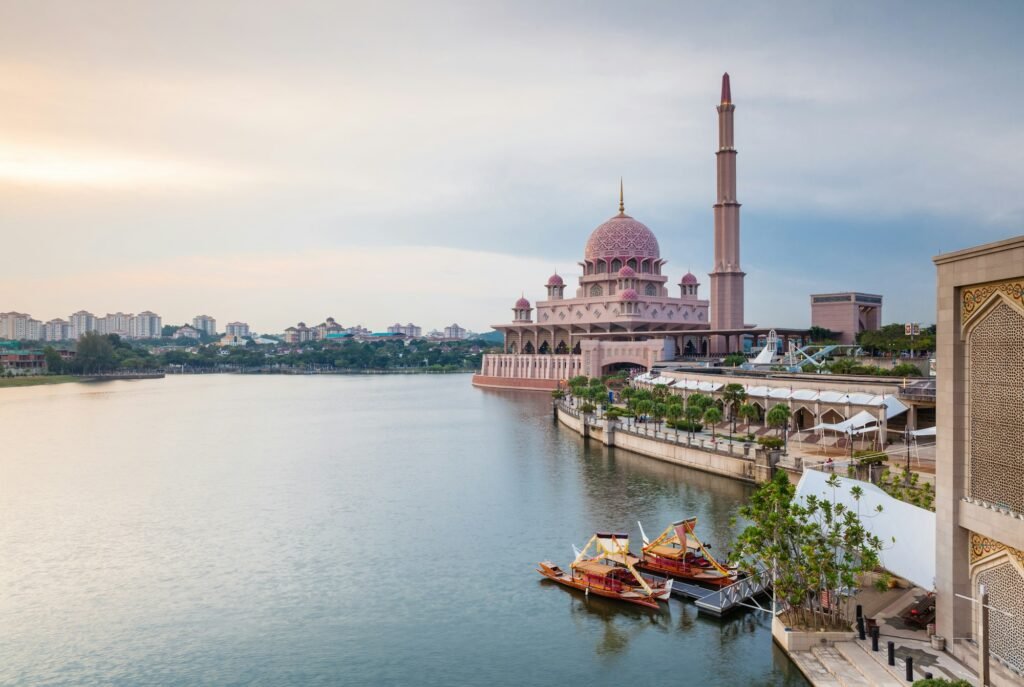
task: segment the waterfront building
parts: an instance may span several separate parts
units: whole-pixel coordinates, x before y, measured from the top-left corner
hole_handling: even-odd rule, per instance
[[[162,320],[160,316],[150,311],[144,311],[130,318],[129,325],[129,337],[139,339],[160,338],[162,335]]]
[[[192,326],[207,336],[214,336],[217,334],[216,327],[216,319],[207,315],[196,315],[192,321]]]
[[[679,355],[698,356],[743,350],[743,339],[756,333],[744,323],[744,274],[740,265],[739,205],[736,192],[736,154],[730,81],[727,73],[723,78],[718,114],[719,137],[716,155],[717,197],[714,207],[714,260],[711,274],[711,300],[701,299],[699,278],[688,272],[672,287],[655,234],[645,225],[626,213],[621,183],[618,214],[596,228],[587,240],[576,295],[567,297],[564,279],[555,273],[546,281],[546,297],[533,307],[525,295],[513,303],[513,322],[494,326],[503,336],[503,353],[484,355],[480,373],[473,378],[476,385],[542,389],[555,388],[559,381],[577,375],[598,376],[622,367],[650,369],[657,361],[670,360]]]
[[[316,326],[311,340],[323,340],[330,334],[338,334],[344,331],[344,329],[341,325],[337,323],[333,317],[328,317],[325,321]]]
[[[1024,236],[934,257],[937,268],[937,352],[936,564],[937,633],[946,638],[948,652],[975,666],[979,643],[987,643],[991,655],[1014,673],[1007,675],[996,665],[990,677],[990,685],[1019,684],[1024,673],[1024,426],[1019,413],[1024,394]],[[990,604],[988,637],[979,636],[979,605],[970,601],[979,599],[984,585]]]
[[[46,368],[45,354],[41,351],[16,348],[0,348],[0,370],[18,375],[45,374]]]
[[[411,323],[404,325],[397,323],[388,327],[386,332],[393,334],[401,334],[410,338],[417,338],[422,336],[422,328]]]
[[[42,326],[40,321],[32,318],[28,313],[10,312],[0,313],[0,338],[12,340],[40,340],[42,336]]]
[[[811,294],[811,325],[829,330],[835,333],[840,343],[851,345],[856,343],[856,337],[860,332],[879,330],[882,322],[882,295],[855,292]]]
[[[68,322],[60,318],[55,318],[43,324],[42,339],[49,342],[55,342],[70,340],[70,326]]]
[[[235,337],[246,338],[250,336],[250,328],[248,324],[243,322],[229,322],[225,328],[225,334]]]
[[[466,339],[469,331],[461,327],[456,322],[444,328],[443,338],[450,339]]]
[[[76,340],[87,332],[96,331],[96,319],[95,315],[87,311],[81,310],[69,316],[69,338]]]

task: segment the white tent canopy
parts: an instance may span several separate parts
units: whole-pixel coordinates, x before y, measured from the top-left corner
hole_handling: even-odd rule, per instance
[[[914,437],[932,436],[936,436],[936,427],[933,427],[912,431],[911,434]]]
[[[809,431],[826,430],[834,431],[842,433],[862,433],[858,430],[866,429],[870,430],[875,428],[868,426],[877,423],[877,418],[867,411],[861,411],[851,418],[839,423],[822,423],[808,429]]]

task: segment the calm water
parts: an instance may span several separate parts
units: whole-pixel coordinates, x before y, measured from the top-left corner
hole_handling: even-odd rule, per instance
[[[590,445],[551,422],[550,400],[541,394],[476,390],[465,375],[397,377],[208,376],[0,390],[0,684],[71,684],[618,685],[626,684],[805,685],[803,679],[773,647],[764,614],[746,613],[721,621],[698,615],[691,603],[673,600],[661,614],[581,595],[540,579],[533,566],[545,557],[565,564],[596,528],[635,529],[638,518],[652,535],[671,520],[695,513],[707,540],[726,543],[732,535],[728,522],[749,489],[735,482]]]

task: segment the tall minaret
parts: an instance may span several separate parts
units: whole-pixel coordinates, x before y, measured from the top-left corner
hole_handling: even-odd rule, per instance
[[[736,199],[736,150],[734,146],[733,114],[736,107],[732,104],[729,74],[725,73],[722,80],[721,102],[717,109],[719,117],[719,147],[717,153],[717,201],[714,207],[714,267],[710,275],[710,323],[712,329],[741,329],[744,325],[744,273],[740,267],[739,216],[740,206]],[[740,337],[713,336],[710,349],[712,353],[723,353],[740,349]]]

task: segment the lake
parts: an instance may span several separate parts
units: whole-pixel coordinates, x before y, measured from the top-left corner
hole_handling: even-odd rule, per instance
[[[680,517],[697,515],[699,533],[720,550],[736,535],[730,521],[752,487],[585,441],[553,422],[547,394],[474,389],[467,375],[377,376],[275,376],[199,375],[160,379],[0,389],[0,684],[239,685],[327,684],[334,685],[806,685],[804,679],[772,643],[767,614],[747,610],[721,620],[698,614],[692,603],[674,599],[658,613],[583,595],[540,578],[535,563],[548,558],[565,566],[596,529],[628,530],[639,541],[638,519],[651,537]]]

